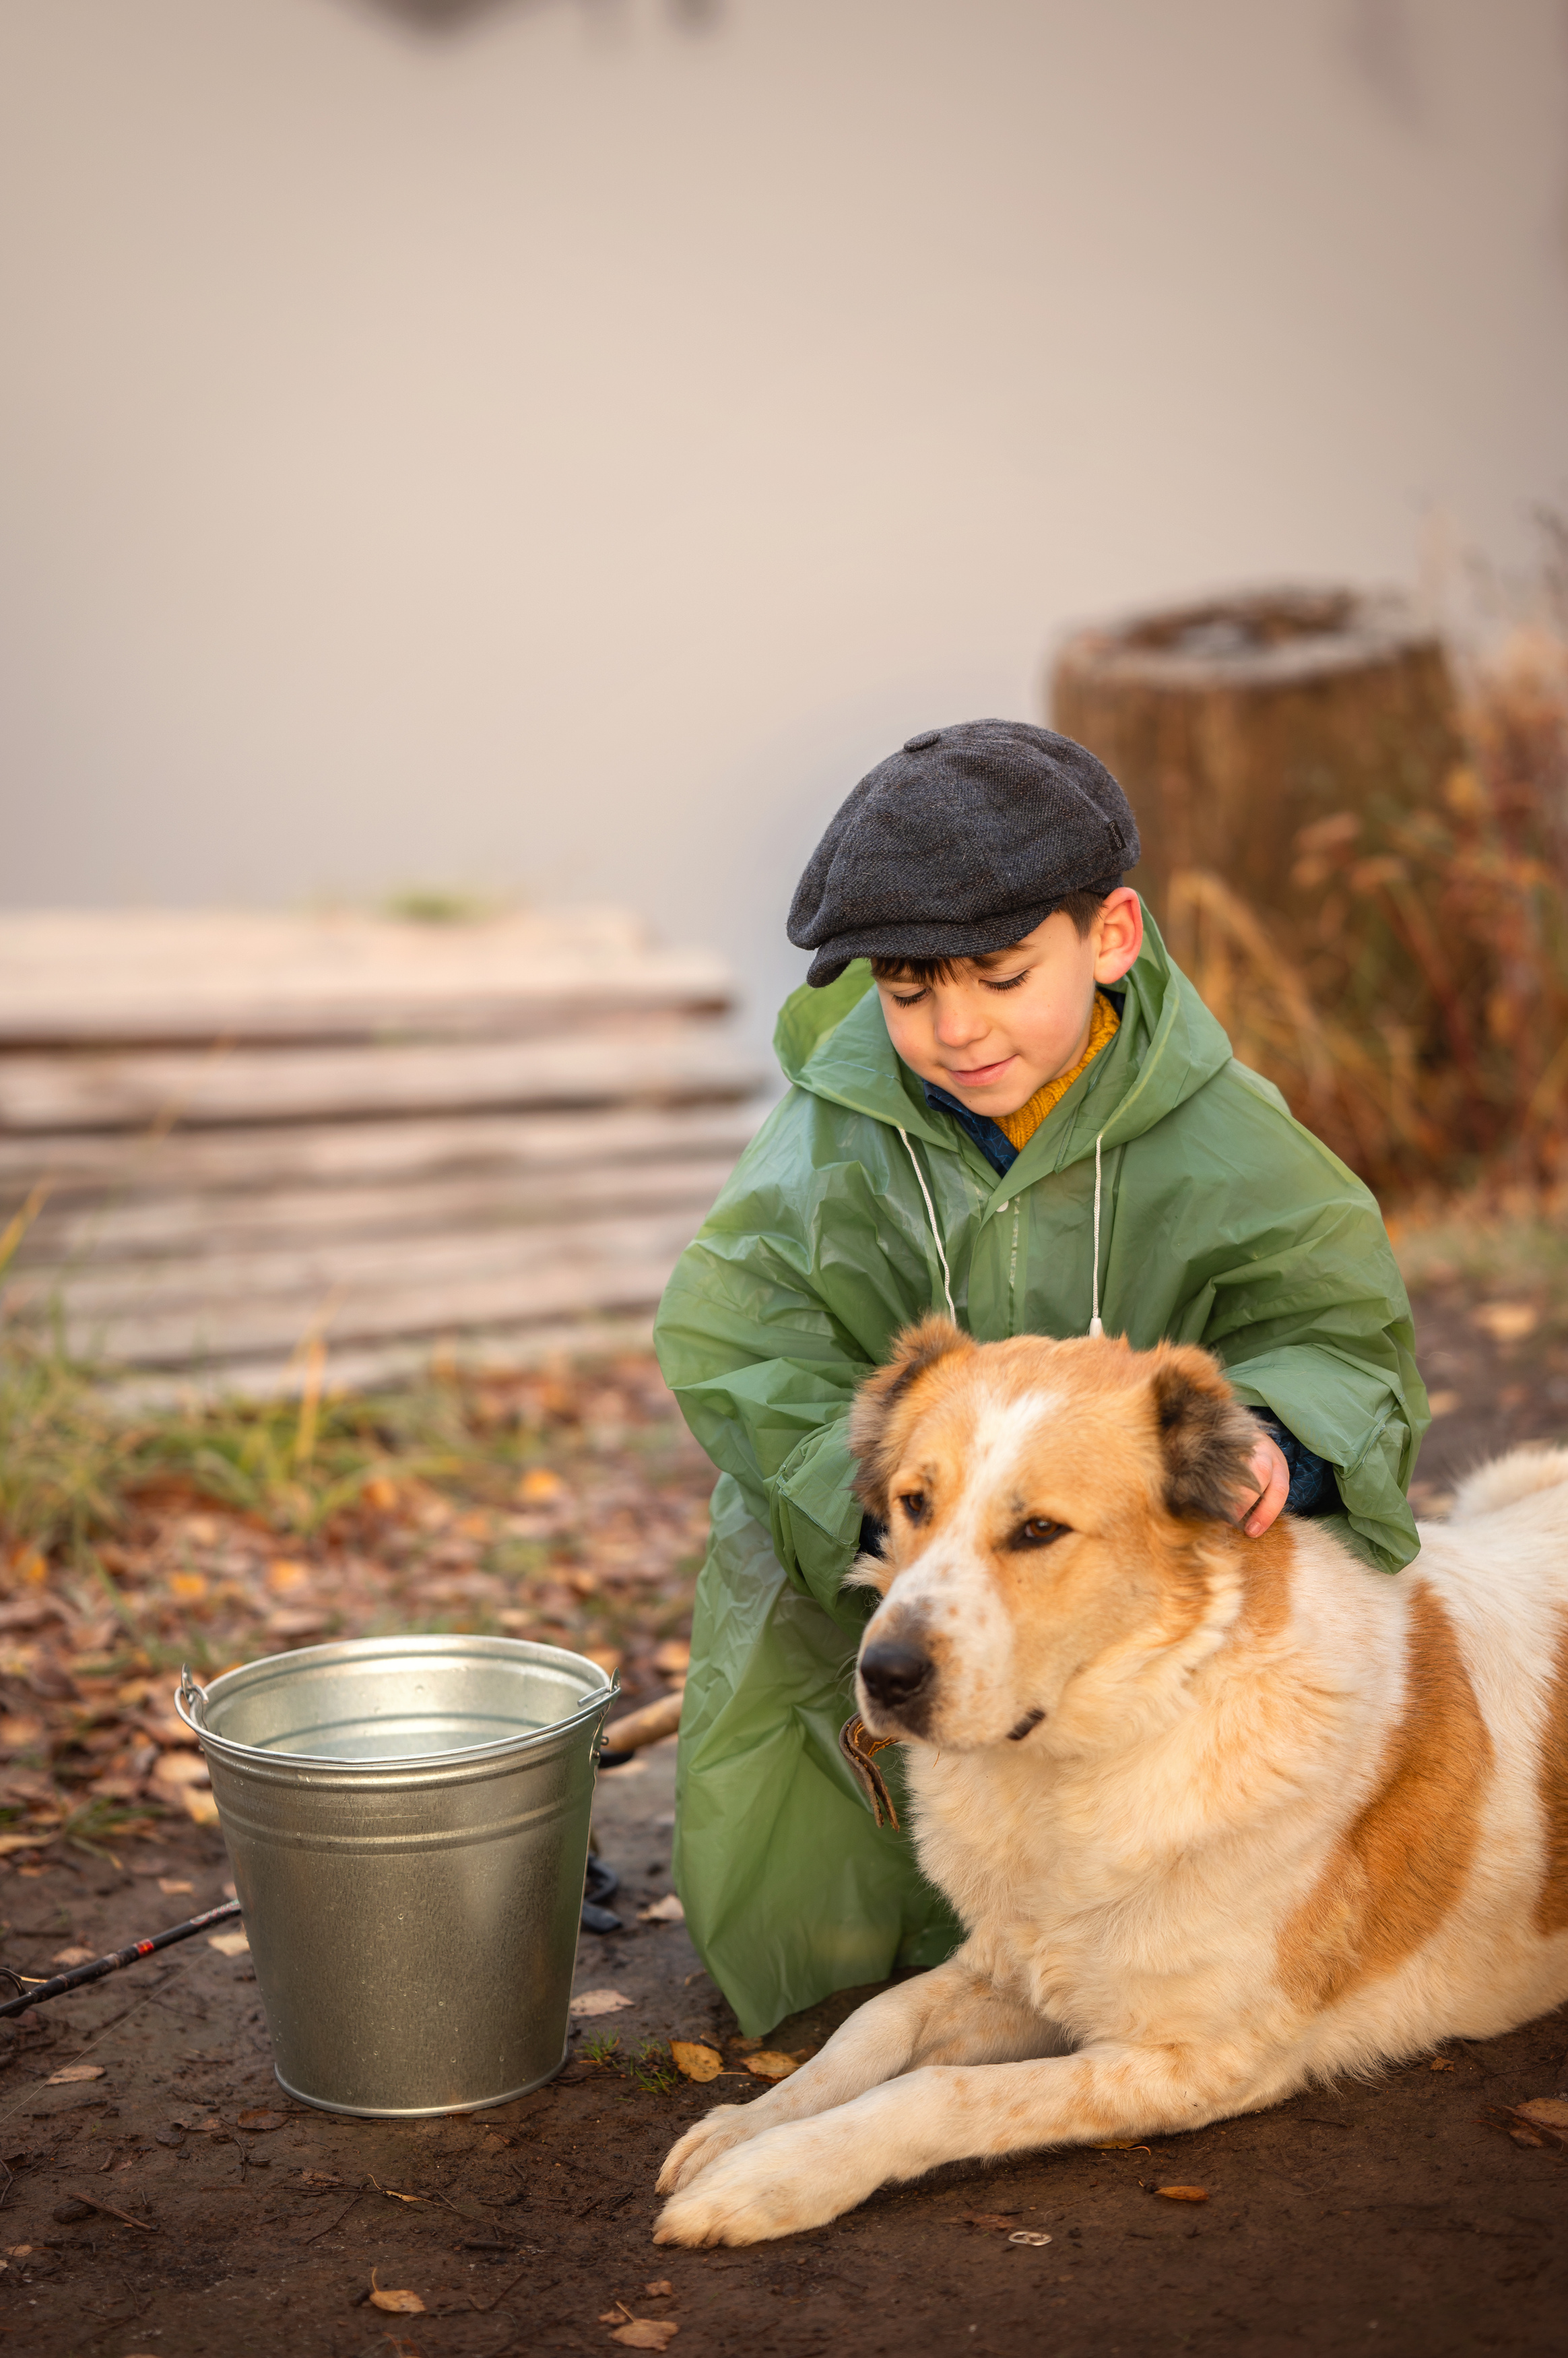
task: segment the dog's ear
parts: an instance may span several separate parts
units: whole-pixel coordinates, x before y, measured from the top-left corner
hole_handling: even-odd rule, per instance
[[[940,1362],[957,1354],[971,1354],[977,1347],[952,1321],[935,1314],[900,1334],[888,1362],[861,1384],[851,1410],[849,1436],[850,1448],[860,1463],[853,1488],[863,1506],[879,1520],[886,1520],[888,1504],[887,1487],[897,1463],[907,1427],[907,1411],[919,1379]]]
[[[1206,1351],[1189,1346],[1162,1346],[1152,1379],[1152,1400],[1165,1472],[1165,1504],[1173,1515],[1233,1520],[1239,1494],[1244,1494],[1259,1428],[1248,1412],[1236,1401],[1216,1359]]]

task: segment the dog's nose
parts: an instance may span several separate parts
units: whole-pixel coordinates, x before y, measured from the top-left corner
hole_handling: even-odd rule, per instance
[[[887,1639],[866,1648],[860,1660],[860,1672],[867,1692],[876,1704],[894,1712],[908,1704],[930,1681],[935,1666],[929,1655],[914,1644]]]

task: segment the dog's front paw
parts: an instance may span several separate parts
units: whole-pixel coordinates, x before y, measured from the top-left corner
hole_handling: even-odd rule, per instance
[[[819,2167],[821,2157],[810,2151],[816,2123],[783,2125],[703,2161],[700,2177],[687,2169],[669,2175],[682,2147],[676,2147],[659,2182],[662,2191],[667,2180],[678,2189],[665,2207],[654,2227],[654,2241],[694,2246],[719,2244],[742,2245],[783,2236],[827,2223],[860,2198],[861,2190],[849,2190],[833,2185],[833,2173]]]
[[[666,2157],[657,2180],[655,2191],[670,2194],[693,2180],[712,2162],[756,2132],[745,2125],[748,2107],[720,2104],[708,2113],[676,2142]]]

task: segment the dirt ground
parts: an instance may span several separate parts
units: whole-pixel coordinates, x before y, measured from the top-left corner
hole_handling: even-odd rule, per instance
[[[764,2353],[1034,2353],[1104,2358],[1152,2352],[1560,2351],[1568,2340],[1568,2150],[1514,2143],[1498,2109],[1568,2089],[1568,2010],[1486,2043],[1453,2042],[1441,2057],[1143,2149],[1044,2153],[999,2169],[950,2168],[812,2234],[748,2251],[696,2254],[652,2244],[653,2179],[663,2150],[716,2095],[756,2093],[730,2014],[677,1924],[638,1920],[668,1888],[673,1746],[601,1779],[596,1838],[622,1877],[622,1932],[581,1939],[577,1988],[616,1989],[633,2002],[574,2038],[575,2060],[549,2088],[496,2111],[411,2124],[350,2122],[295,2105],[277,2091],[252,1971],[199,1940],[27,2017],[0,2051],[0,2155],[10,2178],[0,2205],[0,2346],[44,2358],[495,2358],[537,2351],[611,2351],[626,2317],[670,2322],[676,2358]],[[1444,1407],[1421,1466],[1421,1509],[1439,1512],[1466,1466],[1519,1439],[1568,1438],[1568,1352],[1548,1318],[1529,1328],[1453,1288],[1417,1303],[1424,1368]],[[5,1955],[27,1971],[71,1942],[98,1953],[222,1897],[227,1870],[218,1833],[172,1815],[112,1865],[57,1845],[4,1871]],[[619,2033],[622,2058],[646,2039],[697,2038],[722,2046],[737,2077],[710,2088],[644,2086],[581,2053],[598,2031]],[[766,2044],[794,2053],[816,2046],[864,1991],[781,2025]],[[422,2312],[381,2311],[372,2287],[417,2294]],[[1206,2190],[1202,2205],[1162,2201],[1152,2190],[1173,2181]],[[102,2077],[48,2084],[70,2065],[97,2067]]]

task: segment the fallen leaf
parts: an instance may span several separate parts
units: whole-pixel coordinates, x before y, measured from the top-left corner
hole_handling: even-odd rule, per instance
[[[290,2115],[265,2105],[249,2108],[237,2114],[237,2125],[254,2134],[263,2134],[277,2130],[287,2125]]]
[[[220,1814],[215,1799],[209,1790],[188,1786],[180,1789],[180,1798],[188,1815],[197,1825],[217,1825],[220,1822]]]
[[[376,2283],[376,2271],[373,2269],[370,2303],[384,2312],[414,2314],[426,2313],[426,2305],[416,2293],[408,2289],[380,2288]]]
[[[780,2081],[789,2076],[800,2067],[795,2057],[775,2051],[763,2050],[746,2058],[746,2069],[755,2075],[772,2081]]]
[[[1533,2123],[1552,2129],[1568,2131],[1568,2098],[1557,2096],[1528,2100],[1515,2108],[1518,2114]]]
[[[32,1749],[44,1743],[47,1732],[43,1721],[29,1714],[0,1714],[0,1748],[11,1751]]]
[[[206,1762],[198,1751],[172,1748],[161,1754],[152,1771],[153,1783],[175,1788],[206,1784],[210,1781]]]
[[[243,1929],[208,1935],[208,1946],[227,1957],[232,1957],[250,1952],[248,1937]]]
[[[89,2064],[76,2064],[63,2067],[49,2076],[43,2083],[47,2086],[71,2084],[93,2081],[105,2076],[105,2067]]]
[[[654,1667],[665,1677],[684,1676],[689,1668],[691,1658],[691,1646],[687,1639],[668,1639],[659,1645],[653,1656]]]
[[[1197,2187],[1178,2185],[1158,2187],[1155,2190],[1160,2196],[1172,2201],[1194,2202],[1204,2202],[1208,2199],[1206,2190]]]
[[[309,1566],[295,1560],[276,1559],[268,1565],[265,1585],[276,1595],[285,1595],[296,1591],[308,1583],[310,1576]]]
[[[623,2303],[618,2302],[609,2311],[600,2313],[599,2321],[610,2324],[615,2324],[632,2320],[632,2313]]]
[[[1428,2067],[1433,2071],[1452,2071],[1455,2069],[1454,2062],[1448,2059],[1443,2058],[1435,2058],[1430,2063]]]
[[[1428,1405],[1433,1419],[1450,1414],[1462,1406],[1462,1397],[1456,1390],[1445,1389],[1431,1392],[1428,1396]]]
[[[628,2323],[614,2330],[610,2338],[626,2347],[665,2352],[679,2329],[676,2320],[633,2318]]]
[[[676,1894],[671,1893],[654,1904],[638,1911],[638,1918],[640,1921],[665,1923],[679,1923],[685,1921],[685,1911],[681,1901]]]
[[[0,1855],[5,1855],[21,1850],[43,1846],[54,1838],[56,1828],[40,1828],[31,1833],[11,1833],[0,1835]]]
[[[269,1615],[265,1626],[271,1635],[285,1639],[308,1637],[325,1630],[330,1626],[332,1616],[327,1611],[316,1607],[282,1608]]]
[[[189,1881],[159,1877],[157,1888],[164,1896],[194,1896],[194,1885]]]
[[[671,2052],[677,2068],[684,2076],[697,2082],[708,2082],[719,2075],[723,2069],[723,2059],[719,2052],[702,2043],[677,2040],[671,2040]]]
[[[181,1601],[189,1602],[199,1601],[207,1595],[209,1584],[205,1575],[198,1573],[176,1572],[169,1575],[168,1585],[171,1595]]]
[[[1533,1333],[1539,1323],[1539,1310],[1530,1303],[1500,1301],[1477,1305],[1471,1313],[1472,1323],[1500,1344],[1520,1340]]]
[[[92,1962],[97,1952],[89,1948],[81,1946],[70,1946],[54,1954],[50,1960],[52,1963],[68,1968]]]
[[[633,2006],[634,2001],[621,1992],[609,1989],[595,1989],[583,1992],[572,1998],[569,2010],[572,2015],[586,2017],[603,2016]]]
[[[306,2169],[299,2173],[302,2182],[308,2185],[326,2187],[341,2185],[343,2181],[339,2176],[319,2170]]]
[[[558,1498],[566,1487],[560,1476],[546,1467],[539,1466],[529,1469],[523,1476],[517,1487],[516,1496],[519,1503],[529,1505],[544,1504]]]
[[[661,2298],[674,2298],[674,2288],[672,2281],[662,2279],[645,2283],[643,2288],[645,2294],[651,2297]]]
[[[378,1512],[391,1512],[399,1502],[396,1483],[384,1476],[376,1476],[363,1485],[361,1494],[362,1500]]]

